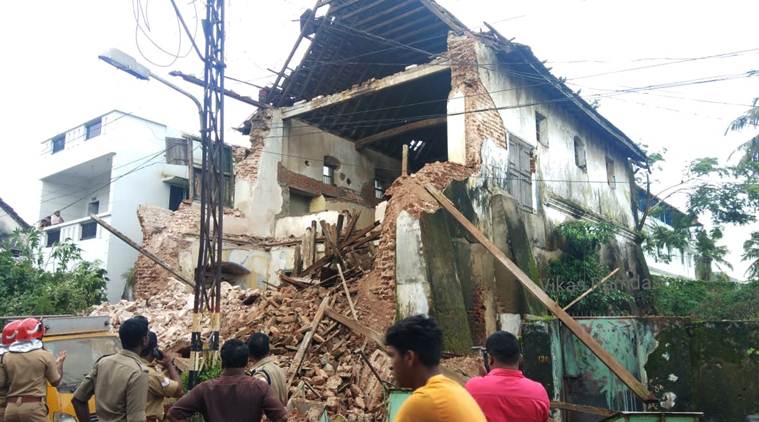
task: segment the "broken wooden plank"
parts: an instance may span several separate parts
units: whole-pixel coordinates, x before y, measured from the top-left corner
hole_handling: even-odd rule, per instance
[[[339,213],[337,221],[335,228],[335,236],[334,234],[335,243],[336,247],[339,247],[340,243],[341,233],[343,228],[344,220],[345,217],[343,213]]]
[[[342,285],[354,320],[358,321],[358,316],[351,297],[347,284],[347,282],[344,276],[341,265],[337,264],[338,273],[342,281]]]
[[[301,275],[303,265],[301,253],[301,245],[296,245],[294,250],[293,267],[293,275],[297,277]]]
[[[358,151],[373,143],[400,135],[409,132],[425,128],[443,125],[447,121],[446,117],[436,117],[427,119],[419,120],[409,123],[374,134],[358,140],[355,143],[355,147]]]
[[[296,287],[297,288],[303,288],[312,287],[315,283],[304,281],[307,279],[292,277],[280,272],[279,277],[280,280]]]
[[[403,177],[408,176],[408,156],[409,148],[408,144],[404,144],[402,147],[402,159],[401,176]]]
[[[312,232],[310,227],[307,227],[301,241],[301,251],[303,263],[303,267],[306,268],[312,264],[313,264],[313,254],[311,249],[312,245],[311,238],[311,234]],[[300,273],[303,274],[303,272]]]
[[[346,231],[342,237],[347,240],[351,238],[359,219],[361,215],[361,211],[359,209],[356,213],[350,212],[349,215],[349,221],[344,231]]]
[[[363,237],[370,232],[380,224],[378,221],[374,221],[373,223],[351,235],[345,243],[350,244]]]
[[[371,94],[403,84],[441,72],[449,70],[450,66],[446,60],[441,59],[406,70],[400,72],[383,78],[370,80],[350,89],[289,107],[282,107],[282,119],[287,119],[316,110],[342,103],[343,102],[366,95]]]
[[[139,245],[124,234],[100,218],[93,214],[89,216],[96,222],[131,247],[135,249],[142,254],[173,275],[175,278],[191,287],[195,287],[195,284],[181,275],[158,257],[149,251]]]
[[[462,214],[458,210],[453,203],[432,185],[428,184],[424,187],[440,204],[444,208],[482,245],[508,270],[514,275],[524,288],[541,302],[553,314],[583,343],[625,384],[639,397],[646,402],[657,401],[652,393],[607,351],[575,320],[565,311],[533,281],[493,243]]]
[[[620,270],[618,266],[605,277],[597,283],[584,292],[563,308],[564,311],[566,311],[585,297],[597,288],[608,280]]]
[[[339,262],[345,265],[345,262],[341,254],[336,242],[335,238],[336,234],[333,227],[329,225],[323,220],[321,220],[320,223],[325,236],[325,245],[329,245],[329,254],[330,254],[337,258]]]
[[[326,316],[343,325],[350,329],[351,331],[372,341],[379,347],[384,350],[385,348],[383,337],[380,333],[370,328],[363,325],[358,322],[347,317],[331,309],[325,311]]]
[[[311,234],[309,239],[310,243],[310,251],[311,255],[310,262],[313,264],[316,260],[317,253],[316,240],[318,232],[317,227],[317,223],[314,219],[311,222]]]
[[[286,385],[287,389],[288,390],[296,376],[297,376],[311,342],[322,319],[328,306],[330,297],[328,293],[324,298],[321,303],[311,324],[311,330],[306,333],[293,359],[293,361],[290,367],[290,373],[288,381]]]
[[[315,262],[303,271],[303,275],[307,275],[312,274],[316,270],[321,268],[325,265],[331,262],[332,256],[331,254],[326,254],[320,258]]]

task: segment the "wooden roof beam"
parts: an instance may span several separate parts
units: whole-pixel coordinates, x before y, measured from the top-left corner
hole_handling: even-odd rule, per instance
[[[399,20],[401,20],[411,15],[413,15],[426,9],[422,6],[411,9],[406,12],[389,19],[380,22],[374,25],[367,28],[363,29],[363,31],[370,32],[383,27],[390,25]],[[411,22],[412,24],[416,21],[412,21],[414,22]]]
[[[373,143],[400,135],[409,132],[425,128],[437,126],[446,124],[446,117],[438,117],[421,120],[418,120],[401,126],[383,131],[366,137],[356,141],[355,146],[358,151]]]
[[[303,103],[294,105],[289,107],[282,107],[282,118],[286,119],[334,105],[362,96],[375,93],[395,86],[400,85],[450,69],[449,61],[442,59],[437,59],[429,63],[417,66],[412,68],[380,79],[369,81],[350,89]]]

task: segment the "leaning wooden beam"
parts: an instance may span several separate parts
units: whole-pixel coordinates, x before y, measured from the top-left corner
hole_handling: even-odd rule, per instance
[[[569,403],[557,401],[550,401],[550,407],[556,409],[560,409],[583,413],[604,416],[614,416],[617,412],[608,409],[591,406],[584,405],[580,405]]]
[[[308,349],[322,319],[329,303],[330,298],[329,294],[323,299],[311,324],[311,328],[305,335],[293,359],[293,361],[290,367],[290,373],[288,381],[286,385],[287,389],[291,386],[300,369]]]
[[[128,245],[136,250],[173,275],[175,278],[191,287],[194,287],[194,283],[185,278],[154,254],[140,246],[128,237],[106,222],[93,214],[89,216],[97,223],[123,241]]]
[[[355,143],[355,148],[359,150],[364,148],[369,145],[376,142],[387,139],[409,132],[420,129],[437,126],[444,125],[447,121],[446,117],[436,117],[427,119],[419,120],[400,126],[383,131],[358,140]]]
[[[617,267],[605,277],[597,283],[584,292],[563,308],[564,311],[566,311],[585,297],[597,288],[608,280],[621,269]]]
[[[338,93],[315,99],[304,103],[282,108],[282,119],[288,119],[306,113],[341,103],[355,98],[374,93],[421,78],[426,77],[447,70],[451,67],[448,62],[444,60],[436,60],[430,63],[421,65],[383,78],[369,81],[358,86]]]
[[[228,89],[223,89],[224,95],[253,106],[261,108],[266,108],[270,105],[262,103],[247,96],[244,96],[233,91]],[[172,71],[168,73],[172,76],[179,77],[188,82],[200,86],[204,86],[204,81],[194,75],[186,74],[180,71]]]
[[[542,303],[583,343],[625,384],[639,397],[646,402],[657,401],[652,393],[607,351],[575,320],[565,311],[532,280],[494,244],[463,215],[456,208],[454,204],[433,186],[428,184],[424,187],[440,204],[444,208],[482,245],[508,270],[515,276],[522,286]]]
[[[337,263],[337,268],[339,273],[347,300],[354,320],[358,321],[358,317],[347,284],[347,282],[344,276],[341,265]]]

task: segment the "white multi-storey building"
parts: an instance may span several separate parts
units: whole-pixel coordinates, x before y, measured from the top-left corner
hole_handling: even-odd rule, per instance
[[[138,252],[100,227],[89,215],[97,215],[137,242],[141,242],[142,236],[137,215],[137,207],[143,204],[159,206],[175,210],[188,195],[188,145],[193,144],[193,161],[198,170],[193,172],[197,187],[200,173],[200,145],[186,136],[159,123],[127,113],[114,110],[64,132],[42,142],[40,177],[42,184],[39,215],[41,220],[59,210],[64,222],[44,228],[48,254],[56,242],[69,238],[80,247],[85,259],[101,261],[108,274],[107,298],[111,301],[120,299],[124,291],[126,274],[134,264]],[[231,155],[227,154],[229,175],[231,181]]]
[[[652,274],[658,275],[696,279],[696,255],[694,250],[689,246],[682,250],[674,249],[657,253],[650,253],[644,250],[647,263]],[[656,208],[655,212],[651,213],[646,220],[644,230],[651,230],[655,227],[663,227],[672,230],[675,223],[678,219],[686,218],[686,214],[663,200]],[[659,198],[649,194],[648,199],[645,190],[637,188],[637,207],[640,215],[646,207],[646,200],[651,204],[659,203]]]

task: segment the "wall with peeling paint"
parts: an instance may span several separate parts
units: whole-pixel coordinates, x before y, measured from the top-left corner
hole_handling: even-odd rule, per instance
[[[490,64],[479,68],[480,79],[489,92],[499,111],[509,135],[517,137],[535,148],[538,160],[538,171],[535,178],[539,181],[539,194],[546,197],[554,195],[571,201],[624,227],[633,228],[634,223],[629,182],[630,178],[626,166],[627,160],[624,154],[606,134],[593,130],[571,115],[563,102],[551,101],[536,85],[536,81],[517,78],[513,70],[499,60],[494,50],[478,42],[477,47],[477,61]],[[587,169],[583,170],[575,165],[574,136],[583,140],[586,147]],[[546,127],[542,142],[537,142],[536,111],[546,117]],[[613,169],[617,182],[612,188],[607,182],[606,156],[614,161]]]
[[[759,414],[759,331],[759,321],[694,321],[677,318],[611,318],[577,319],[587,331],[628,370],[645,384],[661,400],[660,404],[664,409],[674,411],[702,411],[706,422],[729,421],[743,421],[746,416]],[[552,399],[618,410],[643,410],[643,404],[584,346],[567,330],[554,320],[530,322],[523,325],[524,370],[526,375],[543,383]],[[562,419],[566,421],[596,421],[601,418],[576,413]]]

